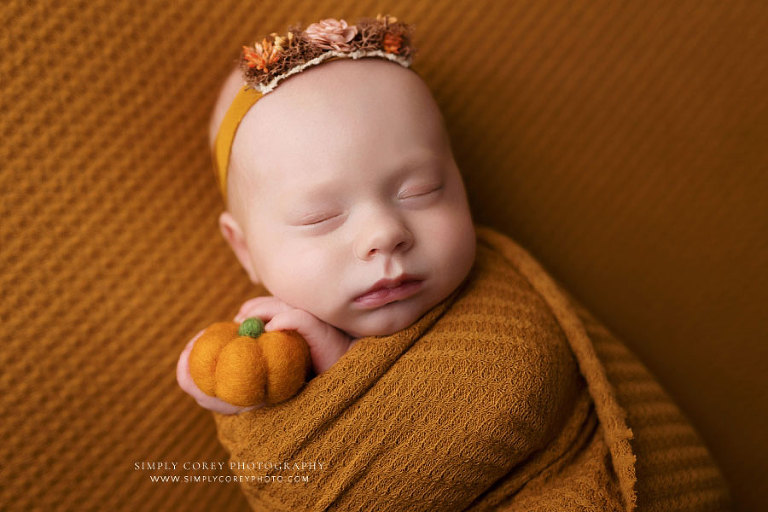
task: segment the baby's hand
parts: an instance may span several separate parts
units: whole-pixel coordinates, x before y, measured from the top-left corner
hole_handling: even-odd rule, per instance
[[[204,329],[196,334],[188,343],[182,352],[177,363],[177,369],[176,374],[178,383],[181,388],[195,399],[201,407],[223,414],[235,414],[264,406],[263,403],[255,406],[247,407],[237,406],[224,401],[216,397],[210,396],[200,390],[190,375],[189,366],[189,355],[195,342],[203,333]]]
[[[265,296],[251,299],[245,302],[234,319],[238,323],[249,317],[260,317],[265,323],[265,331],[288,330],[296,330],[306,341],[309,347],[314,370],[318,375],[332,366],[350,347],[352,338],[333,326],[324,322],[305,310],[294,308],[275,296]]]

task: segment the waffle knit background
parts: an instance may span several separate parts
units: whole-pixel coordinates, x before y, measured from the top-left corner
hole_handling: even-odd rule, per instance
[[[417,65],[445,113],[476,221],[497,227],[521,243],[646,363],[696,426],[723,469],[741,511],[765,509],[767,386],[768,222],[765,199],[768,194],[768,7],[759,1],[469,1],[142,1],[5,1],[0,8],[0,269],[2,337],[0,355],[0,510],[247,510],[235,484],[153,484],[135,461],[226,461],[211,419],[175,386],[175,361],[189,336],[216,320],[232,318],[242,301],[263,292],[250,284],[217,231],[216,216],[222,210],[206,148],[207,120],[218,89],[241,45],[297,21],[308,23],[329,16],[351,20],[385,11],[416,25]]]

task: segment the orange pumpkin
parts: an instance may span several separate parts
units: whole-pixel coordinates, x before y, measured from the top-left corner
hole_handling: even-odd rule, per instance
[[[253,317],[240,324],[233,322],[218,322],[209,326],[195,342],[189,356],[189,370],[192,378],[201,391],[234,405],[247,407],[265,403],[272,406],[295,395],[305,383],[311,370],[311,360],[309,348],[303,337],[294,330],[263,332],[263,320]]]

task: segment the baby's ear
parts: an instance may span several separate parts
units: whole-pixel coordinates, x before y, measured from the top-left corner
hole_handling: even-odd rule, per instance
[[[241,264],[248,274],[251,281],[255,284],[259,284],[260,281],[255,271],[245,237],[242,229],[237,221],[229,211],[223,211],[219,217],[219,226],[223,236],[230,246]]]

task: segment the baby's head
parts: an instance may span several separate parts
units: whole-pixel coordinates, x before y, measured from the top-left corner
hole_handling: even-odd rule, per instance
[[[407,327],[456,289],[469,273],[475,254],[475,233],[462,178],[453,156],[441,114],[428,88],[414,71],[380,58],[334,60],[312,67],[287,79],[253,105],[241,121],[232,146],[227,183],[227,209],[219,217],[220,230],[254,283],[260,283],[272,294],[295,308],[303,309],[352,336],[385,335]],[[238,69],[225,81],[211,121],[211,144],[226,111],[244,81]],[[403,278],[419,280],[392,291],[360,298],[380,280]]]

